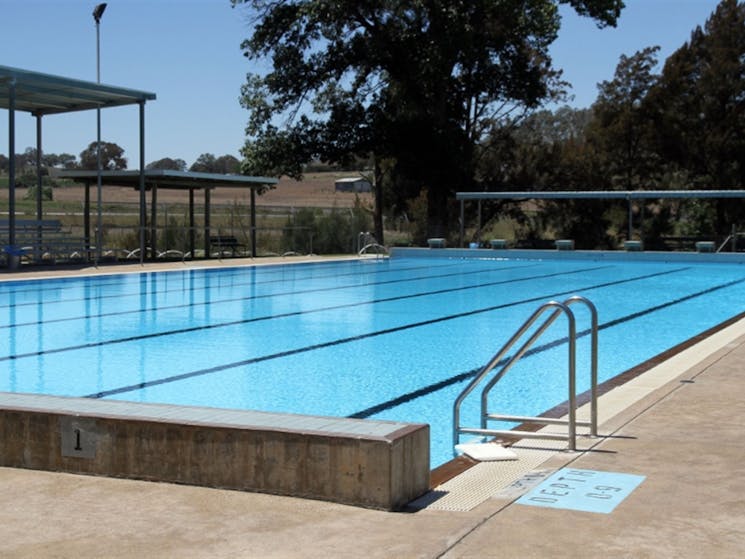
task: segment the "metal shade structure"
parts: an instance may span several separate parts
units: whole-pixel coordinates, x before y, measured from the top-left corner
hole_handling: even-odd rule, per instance
[[[42,221],[42,184],[41,165],[42,143],[42,116],[130,105],[139,105],[139,152],[140,169],[144,169],[144,108],[146,102],[157,99],[155,93],[107,85],[59,76],[4,66],[0,66],[0,108],[8,110],[9,156],[9,246],[14,247],[16,241],[15,212],[15,113],[20,111],[29,113],[37,118],[37,220]],[[144,253],[145,200],[144,175],[140,174],[141,193],[140,206],[141,248]],[[39,237],[43,233],[39,227]]]
[[[131,187],[140,191],[141,197],[147,189],[151,192],[151,243],[155,244],[157,216],[156,214],[158,189],[180,190],[189,192],[189,203],[190,229],[192,236],[190,251],[194,254],[194,241],[193,234],[195,230],[194,207],[194,192],[200,190],[204,191],[204,203],[205,255],[209,258],[210,250],[209,238],[210,220],[210,193],[216,187],[225,188],[250,189],[251,255],[256,257],[256,226],[255,197],[256,191],[274,187],[279,182],[276,178],[153,169],[147,169],[143,171],[103,171],[100,175],[103,186]],[[89,195],[90,186],[98,181],[98,172],[93,170],[72,170],[68,171],[55,171],[56,176],[85,184],[86,188],[85,202],[86,206],[85,214],[88,215]],[[86,238],[90,238],[90,224],[88,219],[85,224]]]
[[[462,201],[471,200],[522,199],[619,199],[630,200],[649,199],[716,198],[745,198],[745,190],[649,190],[627,191],[516,191],[494,192],[456,192],[456,199]]]
[[[0,108],[11,109],[11,98],[14,97],[14,110],[30,113],[34,116],[39,116],[137,104],[157,99],[154,93],[107,85],[8,67],[0,65]]]
[[[218,187],[239,188],[250,188],[254,189],[272,187],[278,183],[277,178],[238,175],[154,169],[145,169],[142,173],[138,170],[101,171],[105,185],[139,188],[139,175],[144,175],[146,190],[150,190],[154,187],[170,189],[185,190],[192,188],[196,190],[210,189]],[[59,170],[54,173],[57,177],[83,182],[88,181],[96,176],[96,170]]]

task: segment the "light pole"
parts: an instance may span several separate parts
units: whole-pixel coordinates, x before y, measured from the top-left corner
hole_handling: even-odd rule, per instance
[[[96,267],[101,256],[102,244],[102,185],[101,144],[101,116],[100,105],[97,108],[97,220],[96,243]],[[94,8],[93,15],[96,27],[96,53],[97,75],[97,83],[100,83],[100,31],[99,33],[100,20],[106,8],[107,3],[101,3]]]

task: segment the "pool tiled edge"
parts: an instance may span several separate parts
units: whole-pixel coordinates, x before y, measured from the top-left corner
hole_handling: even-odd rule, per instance
[[[396,422],[308,416],[262,412],[71,398],[28,394],[0,393],[0,462],[3,466],[168,482],[305,497],[387,510],[400,508],[429,489],[429,425]]]
[[[641,262],[645,261],[672,262],[745,264],[745,253],[725,253],[638,251],[571,250],[505,249],[483,249],[395,247],[391,250],[391,257],[443,257],[467,259],[472,258],[480,258],[526,260],[552,260],[550,259],[589,261],[628,261]]]

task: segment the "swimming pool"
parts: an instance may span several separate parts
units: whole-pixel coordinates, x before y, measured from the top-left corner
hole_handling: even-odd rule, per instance
[[[465,384],[541,303],[575,294],[587,296],[599,308],[601,382],[743,311],[745,268],[738,264],[420,257],[112,275],[0,283],[0,305],[6,309],[0,326],[6,333],[0,342],[0,390],[5,391],[380,419],[430,423],[432,466],[451,459],[452,403]],[[567,328],[561,318],[493,393],[506,413],[532,416],[566,400],[566,348],[561,343]],[[587,335],[578,346],[578,391],[589,388]],[[463,407],[464,423],[477,424],[477,401]],[[578,331],[586,329],[588,317],[577,307]]]

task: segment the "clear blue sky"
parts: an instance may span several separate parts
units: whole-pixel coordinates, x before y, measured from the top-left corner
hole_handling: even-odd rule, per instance
[[[146,106],[146,163],[165,157],[184,159],[190,166],[201,153],[240,155],[247,115],[239,103],[240,88],[251,68],[239,45],[251,33],[245,10],[231,8],[229,0],[110,0],[101,22],[101,83],[154,92],[158,98]],[[587,107],[596,99],[598,82],[611,79],[620,55],[630,55],[646,46],[661,45],[661,62],[688,39],[695,26],[703,24],[719,2],[715,0],[626,0],[627,6],[617,27],[599,30],[592,21],[565,10],[562,28],[552,51],[555,67],[564,69],[564,78],[574,85],[572,106]],[[0,65],[96,81],[96,33],[91,11],[98,1],[70,0],[0,0]],[[45,152],[78,154],[96,137],[95,111],[46,117],[43,121],[43,148]],[[138,110],[135,106],[102,111],[102,139],[122,145],[131,169],[138,165]],[[35,145],[35,119],[25,113],[16,114],[16,151]],[[0,111],[0,153],[8,154],[7,111]]]

